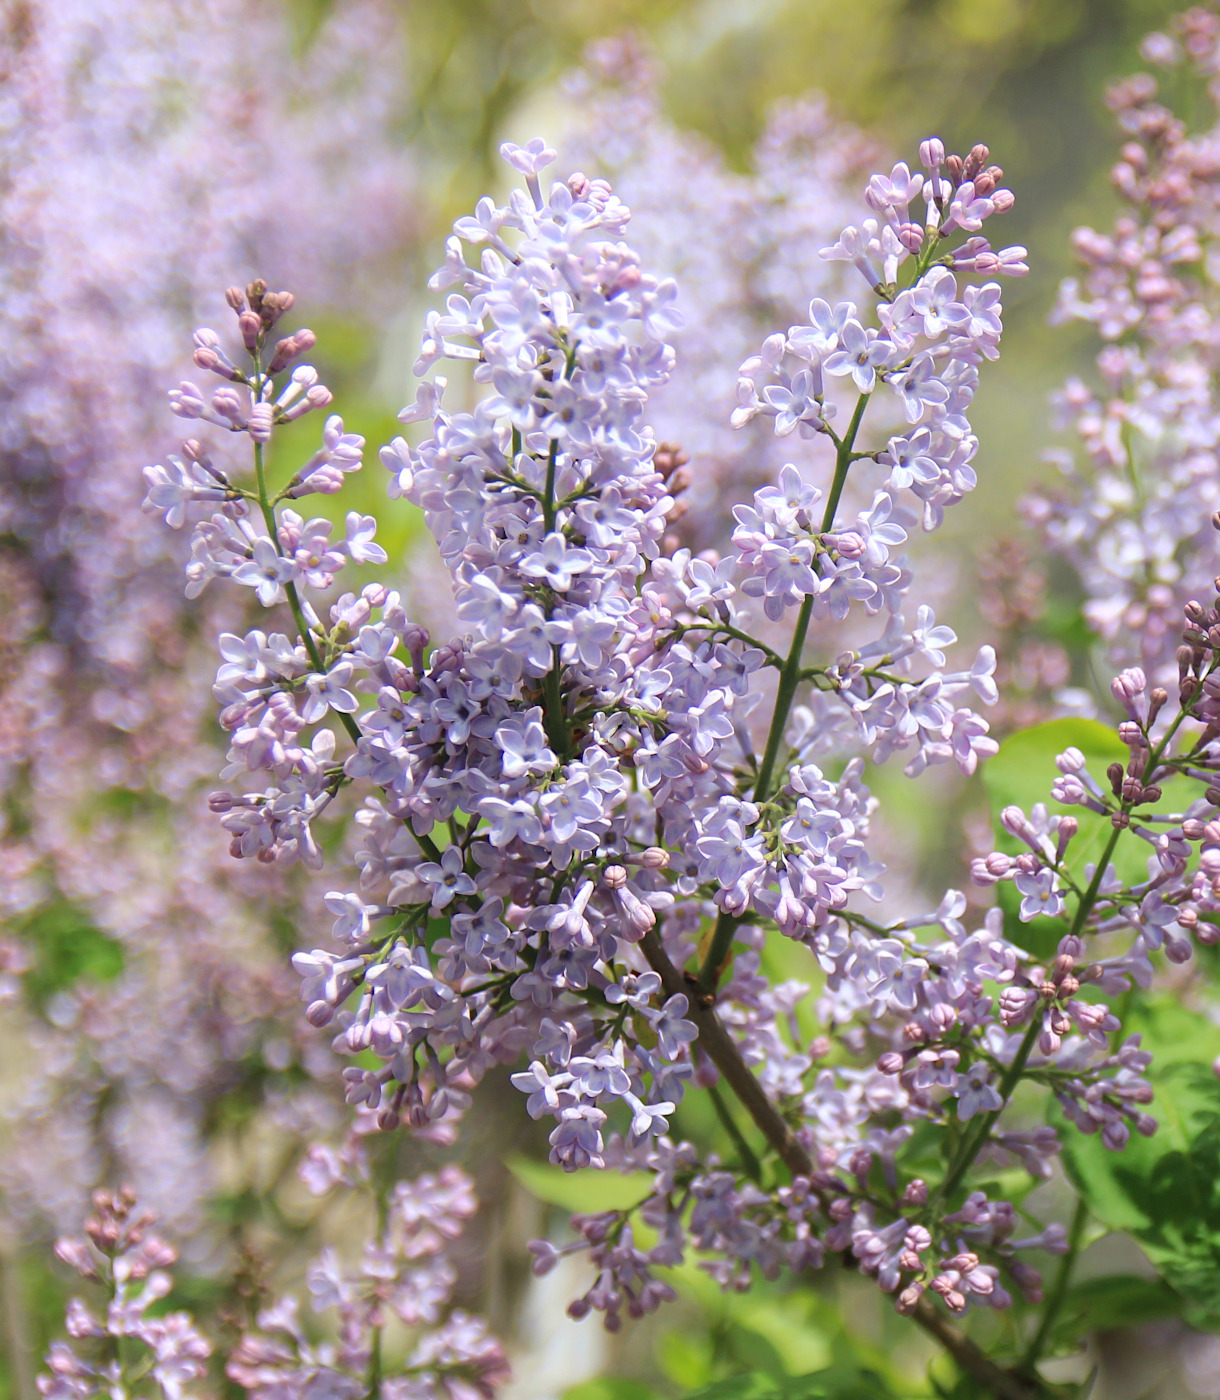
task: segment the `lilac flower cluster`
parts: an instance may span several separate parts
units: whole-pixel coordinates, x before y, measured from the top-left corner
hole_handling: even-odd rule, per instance
[[[271,1400],[285,1394],[322,1394],[348,1400],[373,1392],[393,1400],[470,1400],[491,1395],[509,1373],[503,1351],[480,1320],[457,1310],[443,1316],[457,1277],[443,1250],[459,1236],[476,1207],[470,1180],[456,1167],[447,1166],[439,1173],[396,1183],[387,1200],[383,1221],[356,1269],[345,1269],[333,1249],[326,1249],[306,1272],[314,1312],[335,1311],[339,1326],[338,1345],[311,1343],[298,1317],[299,1305],[293,1296],[278,1300],[258,1314],[256,1328],[243,1335],[227,1361],[226,1374],[256,1400]],[[416,1338],[400,1363],[387,1367],[381,1354],[383,1331],[390,1316],[414,1332]]]
[[[637,35],[597,41],[563,84],[565,127],[559,148],[568,168],[594,169],[609,179],[632,211],[631,244],[650,266],[665,268],[681,284],[683,324],[671,336],[682,371],[650,390],[648,417],[660,444],[678,443],[699,465],[667,480],[675,500],[668,534],[693,549],[727,544],[728,505],[773,479],[789,458],[790,443],[774,437],[767,422],[731,427],[736,366],[771,327],[798,321],[813,294],[834,302],[842,298],[845,269],[816,256],[854,214],[859,187],[875,164],[874,141],[832,114],[823,98],[776,104],[752,153],[748,174],[730,169],[722,152],[667,119],[661,99],[662,66]],[[681,171],[682,197],[675,197],[674,171]],[[825,439],[808,447],[815,456],[830,443]]]
[[[84,1279],[101,1286],[107,1294],[105,1313],[100,1316],[78,1297],[69,1302],[66,1328],[73,1342],[55,1342],[47,1359],[51,1374],[38,1377],[38,1389],[47,1400],[88,1400],[97,1396],[126,1396],[136,1377],[149,1374],[166,1400],[179,1400],[186,1386],[203,1376],[212,1348],[184,1311],[149,1316],[148,1310],[171,1292],[172,1279],[167,1269],[177,1258],[174,1248],[148,1230],[155,1218],[147,1211],[137,1211],[135,1194],[126,1189],[116,1194],[96,1192],[93,1202],[96,1214],[87,1221],[83,1236],[60,1238],[55,1253]],[[139,1360],[133,1360],[131,1342],[140,1346]]]
[[[326,1248],[306,1271],[314,1312],[336,1311],[339,1321],[339,1344],[310,1342],[299,1320],[297,1299],[288,1295],[262,1308],[227,1357],[225,1376],[257,1400],[307,1393],[352,1400],[371,1391],[400,1400],[470,1400],[491,1396],[508,1371],[504,1354],[481,1320],[455,1310],[444,1316],[457,1276],[445,1253],[476,1209],[470,1180],[450,1165],[437,1174],[396,1182],[385,1203],[383,1218],[358,1267],[347,1271],[333,1249]],[[89,1400],[96,1396],[125,1397],[149,1377],[163,1400],[180,1400],[189,1384],[206,1376],[214,1349],[186,1312],[148,1313],[174,1286],[167,1269],[177,1257],[173,1248],[149,1231],[153,1213],[137,1210],[135,1194],[126,1188],[114,1195],[98,1192],[83,1236],[59,1239],[56,1255],[108,1294],[104,1317],[76,1298],[68,1305],[66,1325],[71,1341],[54,1343],[37,1386],[46,1400]],[[411,1332],[410,1348],[398,1362],[383,1352],[383,1333],[391,1316]]]
[[[174,588],[181,540],[139,516],[140,482],[130,466],[158,451],[163,409],[148,389],[182,374],[183,345],[213,290],[244,270],[255,247],[264,266],[309,283],[318,305],[362,317],[374,334],[390,313],[378,274],[413,240],[419,208],[411,154],[396,131],[404,28],[394,6],[375,0],[340,0],[319,17],[316,42],[304,44],[287,6],[226,0],[190,6],[135,0],[36,0],[6,9],[0,28],[0,568],[0,641],[6,684],[0,734],[0,913],[6,921],[4,1035],[34,1051],[6,1081],[0,1155],[0,1216],[16,1251],[81,1217],[96,1184],[130,1180],[193,1260],[222,1258],[203,1204],[233,1160],[216,1142],[216,1099],[246,1093],[255,1074],[268,1128],[287,1143],[329,1128],[328,1058],[299,1031],[294,986],[273,932],[299,895],[268,866],[236,873],[197,794],[219,763],[195,630],[245,630],[236,596],[202,613]],[[90,940],[105,951],[108,974],[78,976],[76,956],[60,959],[53,931],[69,926],[73,951]]]
[[[1072,242],[1085,274],[1063,283],[1056,317],[1090,323],[1102,341],[1094,384],[1073,378],[1056,399],[1061,419],[1079,438],[1081,452],[1055,454],[1066,479],[1060,486],[1034,494],[1025,513],[1049,546],[1073,562],[1086,592],[1085,617],[1103,640],[1110,667],[1142,666],[1154,681],[1173,689],[1178,622],[1184,602],[1207,592],[1214,571],[1213,542],[1207,521],[1216,499],[1216,297],[1211,272],[1217,257],[1217,158],[1220,130],[1214,125],[1195,134],[1159,98],[1156,78],[1144,72],[1113,87],[1108,98],[1125,140],[1111,180],[1123,207],[1110,233],[1078,228]],[[1215,75],[1220,43],[1220,15],[1198,6],[1175,19],[1172,34],[1152,34],[1144,43],[1143,56],[1179,83],[1194,76],[1206,80],[1211,103],[1217,100]]]
[[[1129,755],[1128,763],[1111,762],[1103,778],[1091,773],[1082,751],[1070,747],[1056,759],[1060,774],[1050,794],[1060,803],[1081,808],[1088,816],[1050,816],[1041,804],[1029,815],[1012,806],[1002,813],[1004,828],[1027,849],[1014,857],[997,851],[974,861],[973,879],[982,885],[1011,880],[1021,896],[1019,918],[1056,917],[1069,923],[1051,968],[1016,977],[1000,998],[1000,1020],[1008,1029],[1029,1023],[1024,1045],[1046,1059],[1057,1057],[1070,1038],[1078,1047],[1052,1085],[1065,1112],[1086,1132],[1100,1131],[1108,1147],[1122,1148],[1132,1129],[1150,1135],[1157,1124],[1138,1108],[1151,1100],[1151,1087],[1140,1077],[1150,1060],[1133,1035],[1112,1055],[1110,1036],[1121,1028],[1105,999],[1080,1000],[1082,986],[1112,997],[1151,984],[1154,970],[1150,955],[1162,949],[1170,963],[1181,964],[1193,957],[1193,941],[1209,946],[1220,940],[1220,825],[1214,819],[1220,798],[1213,739],[1220,712],[1220,683],[1214,675],[1220,638],[1220,610],[1193,600],[1187,603],[1177,656],[1176,703],[1162,686],[1151,686],[1141,668],[1128,668],[1112,681],[1112,694],[1126,716],[1117,732]],[[1070,848],[1084,821],[1100,818],[1112,828],[1099,859],[1078,869]],[[1111,859],[1125,831],[1146,843],[1147,877],[1134,881],[1120,878]],[[1165,784],[1174,779],[1203,783],[1203,790],[1188,801],[1175,792],[1175,813],[1157,813]],[[1090,1059],[1110,1074],[1085,1083],[1075,1072]],[[1100,940],[1128,944],[1104,957],[1091,956],[1090,946]],[[1076,914],[1068,919],[1067,896],[1076,895]],[[1220,512],[1213,516],[1208,527],[1220,531]]]
[[[1120,1149],[1131,1126],[1149,1133],[1147,1056],[1106,1005],[1079,996],[1083,979],[1109,992],[1143,976],[1148,954],[1209,914],[1212,827],[1205,805],[1163,822],[1144,813],[1167,770],[1207,777],[1219,612],[1190,604],[1176,720],[1155,731],[1168,698],[1133,671],[1116,681],[1131,764],[1110,774],[1111,801],[1069,752],[1055,796],[1109,816],[1113,835],[1099,864],[1079,880],[1068,853],[1080,823],[1009,811],[1004,823],[1028,850],[979,861],[977,879],[1015,881],[1025,918],[1073,915],[1054,962],[1042,968],[1005,937],[999,909],[969,929],[964,896],[950,889],[936,909],[881,925],[859,911],[858,896],[879,897],[882,869],[868,854],[870,797],[858,753],[832,778],[813,760],[830,747],[908,753],[908,773],[951,759],[967,774],[996,747],[964,695],[995,699],[990,647],[967,670],[946,670],[953,635],[922,605],[908,626],[911,568],[897,551],[918,524],[930,532],[975,483],[969,411],[981,364],[999,353],[1000,287],[968,276],[1023,271],[1023,249],[993,250],[978,229],[1012,203],[984,146],[961,158],[925,141],[918,173],[902,164],[868,182],[871,219],[844,229],[823,257],[852,263],[873,291],[875,310],[814,299],[807,323],[771,337],[741,368],[737,415],[829,441],[835,469],[825,492],[790,467],[736,509],[731,553],[668,549],[673,451],[660,452],[644,414],[649,393],[674,372],[675,284],[649,274],[623,238],[629,214],[605,182],[579,174],[542,186],[555,151],[540,140],[502,150],[525,186],[457,221],[432,289],[449,295],[426,319],[418,375],[449,359],[462,379],[426,378],[401,421],[427,425],[381,450],[392,494],[419,505],[450,576],[464,633],[435,648],[386,584],[334,585],[351,563],[381,561],[373,518],[349,513],[343,542],[284,503],[336,485],[361,452],[332,419],[321,453],[277,490],[266,476],[266,440],[319,386],[295,361],[311,337],[274,337],[291,300],[258,282],[227,294],[250,359],[239,369],[211,330],[198,333],[196,363],[225,381],[211,399],[192,384],[173,392],[174,411],[249,438],[254,476],[221,473],[195,441],[174,469],[148,468],[149,507],[176,525],[198,504],[220,507],[195,527],[189,587],[225,576],[291,616],[295,631],[225,635],[215,691],[231,741],[227,788],[210,799],[240,858],[321,864],[317,822],[348,784],[363,786],[359,887],[327,894],[336,947],[295,955],[307,1020],[357,1063],[343,1077],[362,1119],[448,1141],[489,1068],[509,1064],[529,1115],[550,1122],[550,1161],[568,1170],[616,1165],[653,1175],[644,1204],[574,1222],[598,1273],[573,1315],[601,1310],[611,1328],[671,1296],[658,1273],[693,1249],[726,1288],[843,1252],[989,1384],[1000,1373],[955,1330],[932,1298],[954,1313],[1040,1297],[1041,1275],[1018,1252],[1067,1248],[1057,1225],[1018,1240],[1014,1205],[963,1187],[984,1149],[1044,1179],[1060,1143],[1055,1129],[997,1128],[1018,1081],[1048,1085],[1078,1124]],[[735,1125],[733,1165],[669,1137],[689,1085],[732,1093],[766,1143],[760,1155]],[[765,967],[772,932],[802,944],[820,965],[822,1034],[807,1042],[803,982],[773,983]],[[886,618],[875,642],[811,664],[810,633],[851,614]],[[324,1285],[357,1335],[388,1292],[326,1268]],[[1121,885],[1108,863],[1125,829],[1150,842],[1157,867],[1146,886]],[[947,1143],[944,1177],[930,1183],[902,1158],[918,1127]],[[1143,944],[1111,961],[1085,958],[1086,938],[1136,924]],[[873,396],[899,410],[907,427],[862,446]],[[751,602],[790,632],[786,655],[752,632]],[[855,403],[840,430],[826,380],[851,382]],[[1204,724],[1204,739],[1171,757],[1168,743],[1187,720]],[[865,508],[839,513],[849,475],[871,487]],[[566,1248],[538,1243],[534,1263],[544,1273]],[[1189,876],[1191,841],[1205,846]]]

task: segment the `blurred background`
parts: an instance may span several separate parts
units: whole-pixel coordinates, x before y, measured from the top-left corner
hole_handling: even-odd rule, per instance
[[[1112,220],[1108,170],[1119,140],[1103,98],[1107,82],[1139,67],[1137,41],[1176,9],[1162,0],[204,0],[0,0],[0,1080],[0,1395],[32,1400],[37,1364],[62,1315],[65,1281],[48,1250],[55,1233],[77,1226],[94,1185],[132,1179],[182,1246],[181,1301],[232,1325],[269,1276],[286,1277],[320,1238],[342,1239],[354,1217],[312,1203],[295,1176],[307,1144],[337,1132],[341,1111],[325,1039],[304,1033],[286,955],[324,927],[315,879],[232,864],[201,800],[222,761],[210,700],[210,634],[237,623],[233,601],[181,598],[182,545],[139,515],[140,468],[177,446],[163,391],[190,371],[190,330],[221,321],[224,286],[261,275],[296,292],[298,320],[318,332],[317,364],[348,424],[375,448],[396,434],[434,267],[450,223],[487,188],[504,189],[497,145],[545,133],[595,175],[614,164],[658,273],[677,272],[702,318],[692,357],[730,403],[733,368],[790,304],[797,320],[817,269],[813,229],[859,210],[864,178],[935,132],[954,150],[985,141],[1018,199],[1003,236],[1030,249],[1031,276],[1006,284],[1006,343],[976,402],[981,488],[942,532],[944,605],[963,634],[981,637],[1020,577],[995,563],[1018,536],[1014,502],[1048,467],[1051,392],[1088,361],[1084,335],[1047,324],[1075,225]],[[572,1278],[529,1279],[523,1242],[566,1211],[625,1203],[622,1182],[557,1181],[518,1102],[484,1098],[457,1146],[484,1200],[460,1291],[512,1344],[512,1400],[642,1400],[679,1394],[743,1366],[793,1376],[845,1357],[864,1358],[904,1396],[925,1355],[868,1288],[850,1303],[851,1335],[839,1332],[833,1295],[851,1280],[726,1298],[694,1268],[684,1273],[681,1303],[616,1339],[562,1317]],[[1219,1392],[1220,1357],[1172,1323],[1132,1317],[1095,1343],[1106,1398]],[[961,870],[918,817],[919,794],[883,775],[894,859],[912,888],[943,889]],[[410,506],[386,505],[373,450],[352,507],[378,511],[383,539],[425,613],[435,576]],[[1080,632],[1071,581],[1051,571],[1038,644],[1071,649]],[[773,220],[784,222],[755,281],[718,282]],[[589,118],[595,103],[625,101],[619,146]],[[443,1156],[408,1142],[387,1167],[413,1173]],[[1141,1268],[1120,1240],[1083,1272]],[[964,820],[982,805],[978,787],[954,789]],[[682,1132],[713,1135],[693,1105]]]

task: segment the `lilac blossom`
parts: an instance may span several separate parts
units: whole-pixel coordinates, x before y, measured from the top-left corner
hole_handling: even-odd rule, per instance
[[[247,272],[250,253],[309,283],[319,307],[358,309],[377,327],[388,314],[379,274],[415,236],[412,158],[394,134],[402,24],[379,0],[342,0],[305,47],[281,7],[222,0],[195,9],[122,0],[83,4],[33,2],[0,35],[6,97],[0,119],[0,357],[5,438],[0,453],[0,604],[8,680],[0,759],[3,806],[24,816],[0,830],[0,907],[35,952],[46,920],[70,915],[111,951],[117,974],[63,985],[49,1007],[26,989],[5,1003],[6,1034],[38,1046],[6,1106],[0,1169],[5,1233],[16,1248],[81,1215],[93,1187],[121,1172],[197,1259],[214,1247],[214,1225],[202,1207],[219,1177],[209,1108],[267,1054],[270,1093],[286,1092],[280,1130],[289,1141],[324,1101],[329,1066],[303,1042],[273,929],[303,898],[266,865],[235,874],[200,795],[217,770],[192,638],[202,618],[172,582],[188,542],[137,512],[142,487],[151,484],[150,511],[174,524],[200,508],[219,511],[229,498],[225,428],[166,457],[162,402],[148,403],[148,384],[183,380],[224,388],[231,358],[215,338],[190,336],[215,287]],[[211,605],[202,626],[234,635],[246,632],[237,597]],[[320,406],[325,389],[292,372],[285,414]],[[304,354],[312,334],[300,329],[272,354]],[[332,463],[349,471],[351,443],[334,442]],[[143,484],[132,462],[162,463]],[[273,636],[262,664],[278,667]]]
[[[362,797],[360,875],[327,896],[343,949],[296,954],[306,1018],[346,1057],[346,1095],[367,1126],[449,1142],[487,1073],[507,1065],[525,1113],[548,1124],[550,1162],[570,1172],[618,1167],[651,1176],[639,1207],[577,1217],[573,1244],[534,1250],[539,1273],[564,1252],[587,1251],[596,1276],[571,1315],[600,1311],[612,1330],[673,1296],[659,1272],[694,1253],[725,1289],[850,1251],[863,1273],[940,1339],[956,1335],[938,1309],[1002,1308],[1041,1279],[1015,1252],[1015,1209],[967,1180],[984,1149],[1042,1176],[1058,1141],[1016,1135],[1003,1117],[1019,1080],[1053,1092],[1071,1121],[1119,1151],[1132,1131],[1152,1133],[1145,1056],[1107,1002],[1079,996],[1084,981],[1106,995],[1143,975],[1149,949],[1190,957],[1190,932],[1211,909],[1211,787],[1185,817],[1149,818],[1171,771],[1210,783],[1220,610],[1192,600],[1186,612],[1176,709],[1133,668],[1114,681],[1130,763],[1113,765],[1107,792],[1073,751],[1059,765],[1110,816],[1108,846],[1082,886],[1068,860],[1079,822],[1010,806],[1001,823],[1021,852],[980,857],[979,883],[1015,882],[1025,918],[1061,918],[1066,929],[1047,967],[1006,939],[1000,909],[968,919],[966,898],[951,889],[933,911],[880,923],[867,912],[882,896],[863,761],[903,753],[910,776],[945,761],[971,773],[996,747],[967,697],[996,700],[994,649],[950,670],[953,635],[918,598],[904,545],[915,528],[931,533],[976,484],[969,414],[981,367],[998,349],[999,285],[984,282],[986,315],[974,315],[968,276],[987,265],[979,227],[1012,205],[984,146],[961,158],[928,141],[919,180],[900,169],[869,184],[869,218],[822,249],[867,280],[839,310],[814,300],[807,325],[772,334],[740,367],[736,403],[789,439],[784,413],[821,383],[807,366],[842,352],[855,403],[800,420],[829,445],[834,468],[818,487],[793,466],[734,506],[732,542],[700,559],[670,543],[677,452],[658,445],[647,402],[675,373],[679,298],[626,244],[630,213],[605,180],[577,172],[542,185],[555,151],[538,140],[501,151],[526,184],[459,221],[431,287],[449,300],[424,320],[419,376],[450,359],[471,389],[452,410],[437,387],[402,411],[408,432],[383,455],[392,490],[422,509],[467,630],[433,647],[387,582],[326,596],[299,570],[261,596],[285,631],[226,635],[214,690],[231,743],[224,787],[210,798],[236,857],[284,867],[326,863],[320,825],[348,785]],[[288,553],[305,530],[264,473],[264,422],[238,419],[254,465],[195,529],[196,555],[219,577]],[[690,1087],[730,1090],[765,1143],[766,1171],[748,1143],[731,1166],[669,1136]],[[248,355],[227,377],[253,405],[276,405],[281,384],[263,308],[284,303],[261,282],[226,293]],[[801,1020],[810,985],[768,977],[763,953],[781,937],[817,964],[824,991],[810,1009],[827,1033],[808,1040]],[[326,1256],[310,1274],[316,1298],[359,1322],[371,1290]],[[340,1364],[309,1353],[290,1308],[264,1316],[249,1362],[280,1332],[289,1369]],[[918,1124],[947,1145],[944,1177],[930,1187],[902,1155]],[[1148,845],[1159,872],[1131,887],[1108,864],[1124,832]],[[1090,960],[1088,940],[1135,926],[1134,946],[1122,965]],[[410,1316],[428,1318],[444,1282],[433,1276],[403,1287]],[[925,466],[899,466],[893,424],[904,416]],[[832,623],[859,625],[860,645],[829,650]],[[926,194],[926,221],[911,231],[904,214]],[[375,1243],[372,1277],[398,1267]],[[850,755],[835,771],[816,761],[827,752]],[[756,636],[755,599],[774,629]],[[373,543],[363,516],[347,532]]]
[[[1208,517],[1216,504],[1216,370],[1213,327],[1219,313],[1213,279],[1201,271],[1214,263],[1217,237],[1215,154],[1220,138],[1214,112],[1216,89],[1210,82],[1202,99],[1211,114],[1196,134],[1164,103],[1153,75],[1144,72],[1117,83],[1108,97],[1125,139],[1111,179],[1122,208],[1111,231],[1078,228],[1071,241],[1084,271],[1062,284],[1054,320],[1086,322],[1097,336],[1096,373],[1087,381],[1073,377],[1056,397],[1057,419],[1074,434],[1075,446],[1049,454],[1062,475],[1029,497],[1024,512],[1042,541],[1074,564],[1085,590],[1084,615],[1102,643],[1110,669],[1137,664],[1171,690],[1176,679],[1177,620],[1186,601],[1206,595],[1216,566]],[[1190,72],[1211,76],[1220,39],[1215,16],[1200,6],[1174,20],[1181,39],[1146,51],[1176,85]]]

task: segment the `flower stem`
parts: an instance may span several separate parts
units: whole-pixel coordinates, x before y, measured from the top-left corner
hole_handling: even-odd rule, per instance
[[[752,799],[758,803],[769,796],[779,751],[792,703],[800,680],[803,651],[813,608],[813,595],[807,595],[801,605],[797,618],[791,645],[780,677],[775,706],[762,761]],[[846,434],[838,443],[835,470],[820,529],[823,534],[831,529],[853,459],[853,446],[870,396],[861,393]]]
[[[647,931],[638,944],[650,966],[661,978],[666,995],[686,995],[689,1006],[688,1015],[699,1031],[699,1047],[710,1059],[768,1143],[793,1176],[811,1177],[815,1169],[812,1159],[746,1063],[737,1044],[719,1018],[712,1003],[699,995],[694,981],[678,970],[667,956],[656,928]],[[999,1400],[1035,1400],[1047,1392],[1038,1380],[1015,1375],[997,1365],[929,1301],[923,1298],[912,1319],[947,1350],[962,1371]],[[815,1191],[825,1207],[824,1197]]]
[[[545,488],[543,503],[544,527],[548,534],[554,529],[556,514],[554,499],[557,462],[558,442],[552,438],[548,455]]]
[[[294,581],[289,580],[284,586],[288,602],[301,638],[316,673],[324,674],[326,668],[311,629],[307,625],[299,594]],[[254,442],[254,455],[259,504],[270,539],[278,552],[280,548],[277,519],[267,489],[263,443]],[[361,736],[360,728],[351,714],[340,714],[339,718],[353,741],[358,741]]]
[[[813,609],[813,595],[807,595],[800,606],[790,647],[782,668],[764,754],[753,792],[753,802],[763,802],[770,794],[779,752],[792,704],[802,677],[801,661]],[[852,462],[855,458],[853,448],[869,398],[869,394],[860,394],[845,436],[837,442],[836,466],[820,529],[823,534],[831,529]],[[722,912],[717,920],[710,945],[699,972],[699,984],[704,993],[713,994],[741,918]]]
[[[1056,1319],[1064,1302],[1088,1217],[1088,1209],[1084,1199],[1078,1198],[1068,1237],[1068,1249],[1062,1258],[1038,1328],[1021,1363],[1022,1370],[1032,1372],[1049,1339]]]
[[[571,745],[561,686],[561,663],[559,646],[552,646],[552,665],[544,680],[544,720],[548,741],[561,760],[571,755]],[[548,455],[545,486],[542,502],[545,532],[549,535],[554,528],[556,518],[555,491],[557,465],[558,441],[552,438]]]
[[[1003,1111],[1024,1070],[1038,1035],[1040,1021],[1036,1009],[1012,1063],[1001,1079],[998,1091],[1002,1101],[1001,1107],[982,1116],[965,1136],[957,1154],[936,1194],[935,1201],[939,1202],[949,1196],[959,1185],[985,1143],[993,1126]]]

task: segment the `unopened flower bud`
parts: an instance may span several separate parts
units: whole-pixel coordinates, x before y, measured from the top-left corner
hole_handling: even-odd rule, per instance
[[[329,1024],[334,1017],[335,1009],[330,1003],[323,1000],[318,1000],[309,1004],[304,1015],[309,1024],[317,1028],[322,1028]]]
[[[910,1315],[914,1313],[924,1291],[924,1285],[919,1282],[914,1282],[900,1292],[895,1303],[896,1310],[903,1315]]]
[[[246,349],[252,353],[257,349],[259,339],[262,333],[263,326],[261,318],[254,311],[245,311],[239,317],[239,326]]]
[[[1070,954],[1059,954],[1053,961],[1049,970],[1053,980],[1059,982],[1074,971],[1075,961]]]
[[[1082,751],[1075,747],[1070,747],[1056,757],[1056,766],[1062,774],[1077,774],[1086,768],[1087,761]]]
[[[900,1073],[904,1064],[903,1056],[899,1053],[891,1051],[881,1055],[877,1062],[877,1070],[884,1075],[896,1075]]]
[[[946,154],[943,142],[939,137],[930,137],[920,143],[919,150],[920,161],[925,169],[934,172],[944,163]]]
[[[254,404],[250,411],[248,423],[248,431],[251,439],[257,443],[265,443],[269,441],[272,435],[274,412],[272,405],[267,403]]]
[[[924,239],[924,230],[918,223],[906,222],[901,225],[898,231],[898,237],[900,242],[907,251],[914,254],[918,254],[922,247]]]
[[[919,1177],[909,1182],[903,1193],[902,1202],[903,1207],[919,1207],[927,1203],[929,1195],[929,1190],[926,1182]]]
[[[266,294],[262,299],[262,303],[259,309],[262,322],[265,327],[270,328],[291,308],[295,301],[295,296],[290,292],[282,291]]]
[[[602,882],[605,887],[612,890],[620,890],[627,884],[628,872],[623,866],[615,864],[606,867],[602,873]]]

